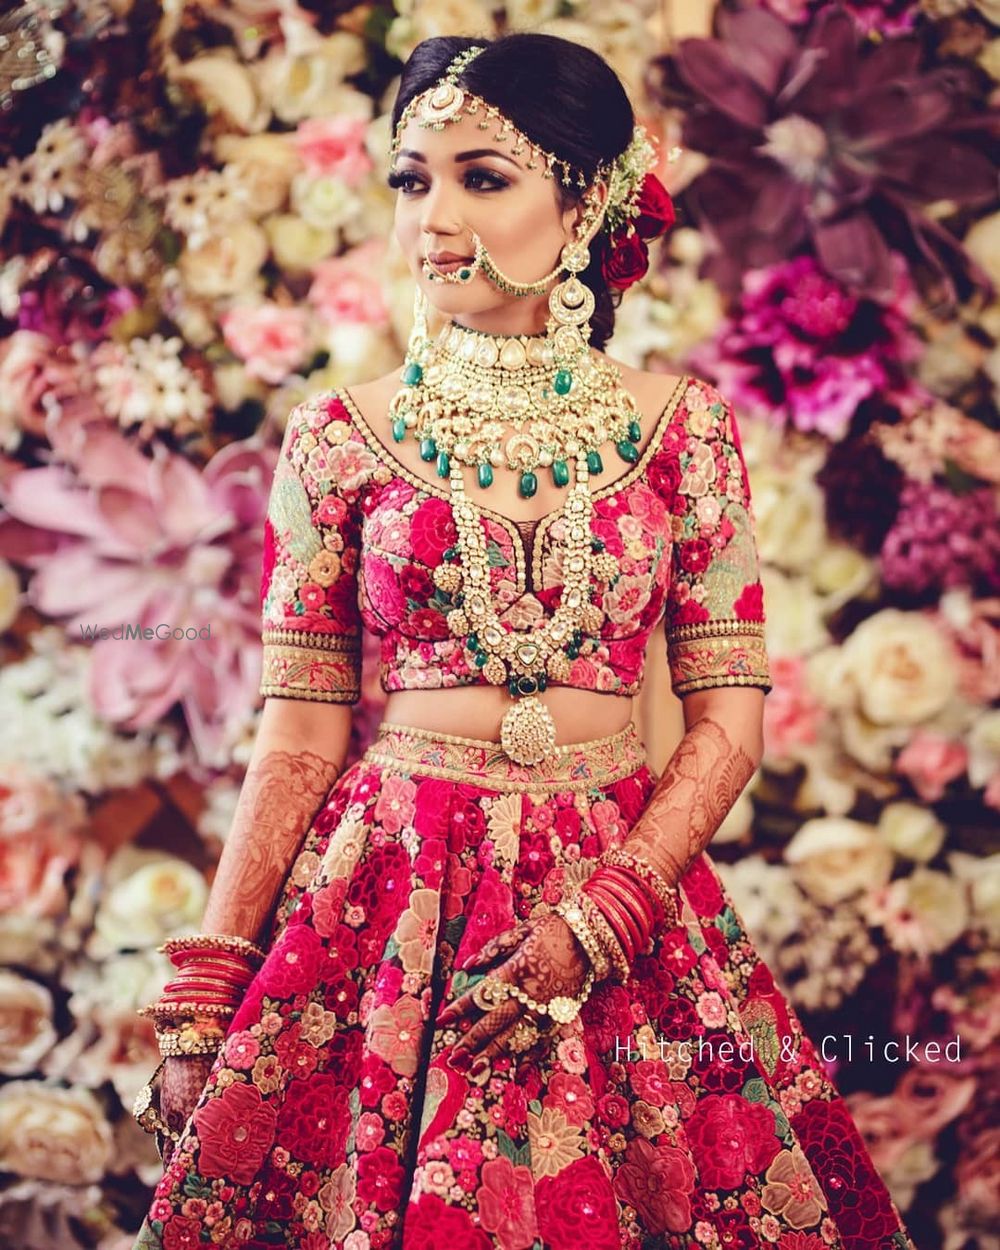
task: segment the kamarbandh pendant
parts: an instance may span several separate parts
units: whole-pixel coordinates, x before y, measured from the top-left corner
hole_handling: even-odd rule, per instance
[[[502,749],[513,762],[523,765],[535,765],[554,752],[557,727],[549,710],[535,695],[517,699],[507,711],[502,719],[500,732]]]

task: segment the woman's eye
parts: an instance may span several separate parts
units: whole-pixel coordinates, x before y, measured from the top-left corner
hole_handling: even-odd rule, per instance
[[[510,184],[500,175],[488,170],[472,168],[466,171],[464,177],[464,184],[467,189],[478,191],[494,191],[503,189]],[[390,188],[400,190],[406,195],[411,195],[419,188],[426,185],[425,180],[413,171],[402,171],[392,170],[387,177],[387,183]]]

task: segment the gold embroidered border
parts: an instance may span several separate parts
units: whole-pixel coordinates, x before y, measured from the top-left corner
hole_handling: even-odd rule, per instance
[[[762,622],[735,620],[724,620],[682,625],[667,631],[668,662],[673,690],[678,695],[715,687],[732,686],[754,686],[764,688],[765,693],[772,688]]]
[[[505,793],[529,791],[578,793],[604,787],[632,774],[646,763],[646,755],[633,722],[607,738],[559,746],[553,755],[533,767],[514,764],[503,752],[498,742],[463,737],[418,728],[384,723],[374,744],[364,753],[366,762],[406,773],[459,782],[482,781],[489,789]]]
[[[265,630],[262,635],[263,656],[260,692],[263,697],[288,697],[338,703],[357,703],[361,694],[361,638],[356,635],[316,634],[303,631]]]

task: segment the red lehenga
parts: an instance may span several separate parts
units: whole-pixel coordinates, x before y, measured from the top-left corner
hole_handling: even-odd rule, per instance
[[[134,1245],[185,1250],[198,1246],[314,1250],[655,1250],[697,1246],[703,1250],[916,1250],[842,1100],[748,935],[706,852],[683,877],[681,924],[657,935],[626,983],[601,982],[576,1020],[544,1034],[527,1053],[494,1060],[475,1078],[448,1064],[456,1033],[435,1025],[442,1008],[472,984],[458,965],[493,936],[554,904],[589,875],[601,851],[624,840],[655,786],[634,730],[571,748],[533,768],[516,767],[491,743],[385,726],[374,744],[333,786],[291,867],[268,939],[269,955],[249,988]],[[390,688],[457,685],[482,679],[435,620],[449,605],[428,574],[455,537],[444,499],[385,454],[348,399],[334,396],[304,404],[290,419],[268,524],[273,556],[265,568],[265,694],[354,700],[360,621],[382,637],[383,681]],[[746,477],[731,409],[713,388],[687,377],[679,383],[638,466],[598,495],[594,531],[622,563],[622,581],[603,598],[607,629],[575,665],[571,683],[625,694],[638,686],[649,633],[666,614],[672,681],[679,692],[727,682],[769,687]],[[496,516],[489,525],[498,583],[509,578],[513,604],[526,595],[526,560],[514,527]],[[534,542],[532,594],[549,609],[559,561],[546,546],[546,517]]]

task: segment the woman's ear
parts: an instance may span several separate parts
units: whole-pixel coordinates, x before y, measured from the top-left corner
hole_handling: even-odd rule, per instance
[[[583,197],[568,209],[564,215],[564,222],[568,227],[570,233],[568,237],[575,237],[580,229],[588,219],[593,220],[597,213],[606,203],[609,191],[608,184],[602,180],[598,180],[587,189]]]

